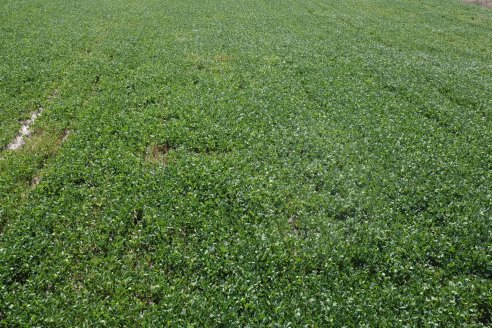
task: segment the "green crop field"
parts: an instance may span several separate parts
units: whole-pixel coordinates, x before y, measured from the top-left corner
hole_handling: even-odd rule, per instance
[[[458,0],[0,0],[0,327],[124,326],[167,327],[215,326],[372,327],[492,326],[492,10]],[[15,137],[23,140],[14,148]]]

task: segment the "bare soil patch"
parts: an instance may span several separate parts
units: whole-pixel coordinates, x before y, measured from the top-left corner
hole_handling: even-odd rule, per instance
[[[466,3],[474,4],[482,6],[488,8],[492,9],[492,0],[465,0]]]
[[[59,140],[60,143],[62,143],[66,141],[70,135],[71,134],[71,130],[67,129],[65,129],[62,134]]]
[[[37,186],[41,181],[41,177],[39,176],[34,176],[31,181],[30,184],[32,188],[33,186],[33,188]]]
[[[158,145],[152,145],[148,148],[146,156],[146,160],[154,163],[159,164],[166,166],[168,163],[168,157],[167,157],[169,152],[172,148],[170,144],[167,141],[166,143]]]
[[[16,138],[7,146],[7,149],[12,150],[16,150],[23,146],[24,145],[26,141],[25,139],[30,137],[31,136],[31,132],[30,128],[31,126],[34,122],[41,114],[43,110],[43,108],[39,108],[38,110],[32,113],[30,118],[22,123],[22,125],[18,133]]]

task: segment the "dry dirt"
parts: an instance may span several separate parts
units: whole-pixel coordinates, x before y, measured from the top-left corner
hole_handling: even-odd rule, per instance
[[[31,134],[30,127],[34,122],[41,114],[43,110],[43,108],[39,108],[38,110],[32,113],[30,119],[27,120],[23,122],[21,127],[16,137],[7,147],[7,149],[13,150],[17,150],[18,149],[23,145],[25,144],[25,139],[30,137]]]
[[[487,8],[491,8],[492,10],[492,0],[465,0],[466,3],[469,3],[479,5]]]

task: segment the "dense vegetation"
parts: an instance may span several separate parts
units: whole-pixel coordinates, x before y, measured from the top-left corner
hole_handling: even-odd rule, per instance
[[[137,326],[302,326],[433,326],[490,325],[492,321],[492,11],[456,0],[140,0],[0,0],[0,163],[0,326]],[[24,146],[17,150],[6,149],[26,118],[43,107]]]

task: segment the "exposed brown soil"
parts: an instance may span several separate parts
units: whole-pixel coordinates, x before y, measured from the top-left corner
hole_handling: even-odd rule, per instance
[[[37,176],[33,177],[30,183],[31,187],[33,187],[33,188],[37,186],[41,181],[41,177],[40,176]]]
[[[48,97],[47,96],[48,101],[52,101],[53,100],[59,96],[60,92],[58,89],[54,89]]]
[[[31,126],[34,122],[41,114],[43,110],[43,108],[39,108],[38,110],[32,113],[30,119],[26,120],[27,121],[22,122],[22,125],[16,137],[7,147],[7,149],[12,150],[16,150],[26,143],[25,139],[30,137],[31,136],[31,132],[30,128]]]
[[[66,129],[61,136],[60,143],[62,143],[66,141],[71,133],[71,131],[67,129]]]
[[[298,232],[299,234],[299,229],[298,218],[295,216],[291,216],[288,221],[291,227],[293,232],[297,234]]]
[[[12,142],[8,144],[6,148],[10,150],[16,150],[20,148],[25,144],[27,139],[32,136],[31,126],[35,121],[42,113],[44,110],[43,106],[39,108],[31,114],[31,117],[27,120],[23,121],[20,129],[16,137]],[[48,95],[47,100],[50,102],[59,97],[60,93],[60,89],[55,89]],[[62,141],[64,141],[68,135],[70,131],[66,131]]]
[[[168,153],[172,148],[168,142],[165,143],[160,145],[152,145],[148,150],[146,155],[146,159],[151,162],[160,164],[165,166],[168,164],[168,160],[167,155]]]
[[[492,10],[492,0],[465,0],[466,3],[474,4],[482,6],[487,8],[491,8]]]

